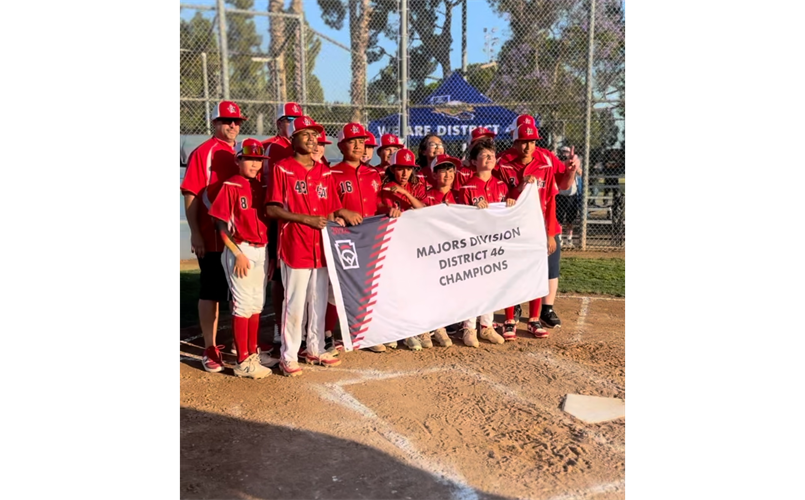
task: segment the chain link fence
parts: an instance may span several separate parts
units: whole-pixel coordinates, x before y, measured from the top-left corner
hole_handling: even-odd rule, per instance
[[[345,122],[361,121],[377,136],[385,132],[399,133],[403,122],[407,121],[406,145],[415,150],[426,133],[437,133],[444,140],[448,154],[463,156],[467,137],[473,127],[486,126],[496,131],[499,152],[512,145],[505,128],[518,113],[532,114],[539,121],[540,147],[556,152],[563,146],[573,146],[582,163],[583,177],[579,179],[576,216],[564,227],[576,249],[625,249],[625,17],[622,0],[406,0],[297,0],[208,0],[201,0],[204,4],[180,4],[180,134],[211,134],[209,112],[213,104],[225,98],[236,100],[249,120],[242,125],[242,136],[273,136],[279,105],[289,100],[301,103],[305,112],[325,127],[328,136],[334,136]],[[322,23],[329,28],[345,32],[340,41],[323,33]],[[312,28],[305,15],[321,17]],[[401,21],[403,8],[407,9],[406,34]]]

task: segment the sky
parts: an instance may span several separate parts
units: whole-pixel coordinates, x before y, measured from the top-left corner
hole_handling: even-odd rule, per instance
[[[349,79],[350,56],[347,51],[322,38],[322,48],[313,71],[323,85],[326,101],[349,102]],[[508,27],[508,22],[492,12],[486,0],[468,0],[467,31],[467,42],[468,64],[488,61],[488,57],[484,52],[484,28],[497,28],[497,35],[500,39],[494,47],[498,52],[506,38],[501,33]],[[338,31],[326,26],[321,17],[321,11],[316,0],[304,0],[305,16],[311,28],[349,47],[348,19],[345,19],[343,28]],[[461,68],[461,7],[453,9],[452,28],[453,41],[451,55],[452,69]],[[264,16],[255,16],[258,34],[263,35],[264,49],[266,50],[268,35],[268,18]],[[370,82],[388,62],[388,57],[368,66],[368,74]],[[268,0],[256,0],[252,11],[267,12]],[[185,4],[215,6],[215,0],[188,0]],[[396,51],[395,43],[381,38],[381,45],[389,52]],[[191,9],[181,9],[181,18],[188,19],[198,11]],[[210,11],[204,13],[205,17],[213,18],[214,12]],[[440,69],[433,76],[437,78],[442,77]]]

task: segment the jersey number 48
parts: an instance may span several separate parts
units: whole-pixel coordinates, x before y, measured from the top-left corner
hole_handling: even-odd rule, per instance
[[[300,194],[304,194],[306,195],[308,191],[307,190],[306,182],[301,180],[297,180],[295,186],[295,191]]]

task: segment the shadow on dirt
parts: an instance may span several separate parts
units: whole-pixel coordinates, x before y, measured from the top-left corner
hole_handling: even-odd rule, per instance
[[[253,422],[182,408],[181,418],[181,498],[353,499],[434,499],[467,498],[473,495],[470,491],[461,492],[448,480],[440,480],[425,471],[407,465],[383,452],[365,445],[309,431]],[[507,500],[503,497],[477,492],[479,499]]]

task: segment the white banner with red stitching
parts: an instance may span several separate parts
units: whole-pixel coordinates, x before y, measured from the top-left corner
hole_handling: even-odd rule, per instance
[[[496,202],[486,209],[459,205],[441,205],[405,212],[397,220],[381,216],[368,218],[360,225],[344,228],[332,222],[322,231],[330,280],[332,284],[345,350],[357,349],[399,340],[547,295],[548,290],[547,241],[537,189],[530,184],[512,208]]]

